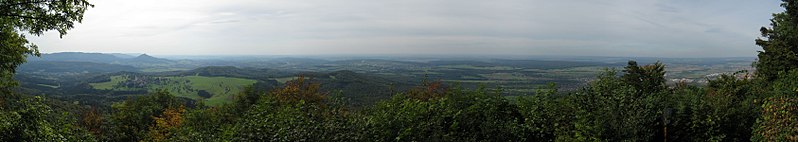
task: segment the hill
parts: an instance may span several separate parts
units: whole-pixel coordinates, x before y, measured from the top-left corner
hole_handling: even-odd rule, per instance
[[[63,61],[83,62],[104,63],[111,63],[119,61],[124,59],[110,54],[96,53],[71,52],[62,52],[59,53],[42,54],[41,57],[29,57],[28,60],[31,61]]]
[[[146,54],[142,54],[134,58],[128,59],[123,59],[125,58],[121,59],[130,63],[138,63],[155,64],[166,64],[175,62],[167,59],[157,58],[156,58]]]
[[[127,71],[137,71],[140,70],[132,66],[127,65],[123,65],[103,63],[88,62],[78,61],[32,61],[21,65],[18,69],[19,72],[30,73],[105,73]]]
[[[140,55],[135,57],[125,54],[116,54],[94,53],[72,52],[62,52],[60,53],[56,53],[44,54],[39,57],[32,57],[28,58],[30,62],[39,61],[69,62],[82,62],[101,63],[110,64],[127,65],[139,67],[145,67],[168,64],[172,64],[176,63],[176,61],[160,58],[153,57],[149,55],[145,54]]]

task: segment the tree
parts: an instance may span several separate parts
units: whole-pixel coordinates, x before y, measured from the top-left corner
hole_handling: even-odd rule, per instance
[[[185,113],[185,107],[181,105],[182,106],[176,107],[170,107],[164,110],[161,115],[157,117],[153,116],[152,118],[155,120],[155,124],[149,127],[149,131],[145,140],[148,141],[165,141],[174,135],[180,126],[183,121],[183,113]]]
[[[277,88],[271,91],[270,96],[274,96],[280,103],[289,103],[287,104],[299,103],[300,101],[317,104],[322,104],[326,100],[327,94],[326,92],[320,92],[320,83],[306,82],[305,76],[299,76],[297,79],[286,82],[285,87],[281,88]]]
[[[623,77],[624,81],[632,86],[641,94],[648,94],[660,91],[666,88],[664,76],[665,75],[664,66],[663,64],[659,62],[659,61],[653,64],[642,66],[638,66],[637,62],[633,61],[629,61],[627,67],[625,67],[624,72],[626,73]]]
[[[103,131],[104,141],[138,141],[143,139],[148,133],[150,126],[157,125],[155,117],[160,116],[169,108],[176,108],[183,104],[174,96],[170,95],[168,91],[162,90],[158,90],[148,95],[139,97],[134,99],[132,98],[120,103],[112,104],[113,112],[107,119],[102,119],[112,126],[108,127],[105,127]]]
[[[572,121],[577,118],[573,115],[577,108],[573,102],[573,95],[559,95],[555,84],[551,83],[548,87],[537,90],[535,95],[518,97],[518,108],[524,117],[523,123],[528,131],[529,139],[537,141],[558,141],[557,137],[560,137],[559,141],[567,141],[571,130],[575,130]]]
[[[534,137],[526,132],[523,125],[523,113],[518,111],[518,107],[502,97],[500,92],[496,92],[480,87],[474,90],[467,90],[457,87],[441,88],[446,85],[439,82],[425,82],[421,85],[404,93],[395,95],[392,99],[380,102],[366,111],[366,129],[369,134],[365,141],[487,141],[531,141],[527,137]]]
[[[95,141],[89,131],[77,126],[77,120],[73,118],[69,112],[58,112],[45,103],[45,98],[38,96],[33,97],[21,96],[14,106],[7,108],[0,108],[0,141]]]
[[[656,116],[657,108],[654,100],[658,95],[641,95],[641,90],[637,88],[646,88],[643,82],[651,81],[650,79],[655,77],[648,73],[650,69],[631,70],[627,68],[627,74],[622,77],[618,77],[616,71],[612,70],[608,70],[598,76],[597,79],[591,82],[582,90],[576,93],[574,97],[575,104],[578,109],[574,113],[575,117],[574,124],[575,131],[573,135],[573,139],[563,141],[593,141],[597,140],[620,141],[652,141],[656,132],[657,114]],[[630,78],[626,76],[630,74],[640,77],[632,78],[635,82],[628,82]],[[639,68],[633,60],[629,67]]]
[[[768,84],[759,88],[766,88],[768,97],[762,101],[758,118],[753,128],[753,135],[750,140],[755,141],[798,141],[798,111],[798,94],[798,63],[798,1],[788,0],[783,0],[781,6],[785,8],[784,12],[773,14],[771,21],[771,27],[762,27],[760,30],[763,37],[756,40],[756,44],[762,47],[764,51],[759,51],[759,60],[756,64],[756,76]]]
[[[91,132],[96,135],[100,135],[100,128],[102,124],[102,117],[101,115],[96,108],[97,107],[91,107],[91,108],[83,113],[81,121],[81,125]]]
[[[312,82],[301,76],[296,79],[287,82],[284,87],[274,89],[269,93],[260,97],[255,104],[251,105],[247,112],[237,120],[231,129],[225,129],[222,133],[227,136],[221,140],[244,141],[354,141],[362,135],[353,127],[355,123],[351,123],[348,111],[342,107],[342,105],[328,99],[328,93],[319,90],[321,84]],[[190,141],[197,141],[201,139],[192,137]],[[187,124],[193,123],[189,121]]]
[[[203,109],[191,109],[187,110],[182,119],[183,119],[176,133],[169,138],[169,141],[222,141],[229,140],[232,134],[230,133],[223,133],[227,130],[232,129],[232,125],[239,121],[239,117],[245,112],[237,112],[235,105],[222,105],[224,106],[210,107]]]
[[[67,30],[72,29],[75,22],[82,22],[84,12],[90,7],[94,7],[86,0],[4,0],[0,2],[0,91],[9,91],[9,87],[16,86],[16,82],[12,78],[16,68],[26,61],[27,56],[32,55],[39,56],[38,47],[27,40],[25,35],[29,34],[38,36],[49,30],[57,30],[61,36],[65,35]]]
[[[756,64],[757,71],[756,74],[763,79],[770,81],[775,79],[780,72],[786,72],[790,70],[798,68],[798,40],[798,1],[788,0],[783,0],[781,6],[785,8],[786,12],[777,13],[773,14],[773,18],[771,20],[771,27],[762,27],[760,30],[763,38],[756,39],[756,44],[762,47],[764,51],[759,51],[759,60]]]

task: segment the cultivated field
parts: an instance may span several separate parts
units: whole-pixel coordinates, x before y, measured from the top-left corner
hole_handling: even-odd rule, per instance
[[[232,101],[234,95],[238,93],[246,86],[256,83],[256,81],[248,79],[225,77],[186,76],[162,77],[135,76],[127,75],[118,75],[116,76],[111,76],[109,82],[92,83],[90,84],[94,89],[120,91],[130,91],[143,90],[152,91],[160,89],[166,90],[175,96],[205,101],[205,104],[213,106]]]

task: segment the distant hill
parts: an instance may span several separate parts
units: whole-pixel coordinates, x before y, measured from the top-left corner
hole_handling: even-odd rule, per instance
[[[129,59],[125,59],[122,61],[126,61],[130,63],[140,63],[157,64],[164,64],[173,63],[174,61],[166,59],[158,58],[153,57],[146,54],[142,54],[134,58]]]
[[[138,56],[134,56],[126,54],[114,53],[111,54],[99,53],[67,52],[44,54],[40,57],[31,57],[27,59],[32,62],[41,61],[64,62],[81,62],[102,63],[109,64],[128,65],[138,67],[145,67],[161,65],[170,64],[176,63],[176,61],[160,58],[153,57],[147,54],[143,54]]]
[[[67,61],[78,62],[82,62],[105,63],[110,63],[124,59],[110,54],[96,53],[69,52],[62,52],[60,53],[42,54],[41,57],[32,57],[28,58],[28,61],[59,61],[63,62]]]
[[[20,66],[17,71],[21,73],[105,73],[127,71],[138,71],[138,69],[132,66],[103,63],[99,63],[78,61],[34,61],[25,63]]]
[[[126,59],[138,57],[133,54],[129,54],[117,53],[110,53],[108,54],[113,55],[119,58],[126,58]]]

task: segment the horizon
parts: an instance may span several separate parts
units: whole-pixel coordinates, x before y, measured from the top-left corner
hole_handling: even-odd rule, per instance
[[[126,53],[104,52],[55,52],[53,53],[42,53],[42,55],[64,53],[108,54],[106,55],[116,54],[120,54],[134,56],[146,55],[158,58],[175,59],[187,59],[218,58],[233,58],[237,57],[244,58],[353,58],[357,59],[378,58],[424,58],[433,59],[438,58],[442,59],[451,58],[477,58],[500,59],[511,59],[558,58],[624,58],[661,59],[721,59],[744,58],[750,58],[756,60],[757,56],[739,56],[717,57],[667,57],[645,56],[601,56],[579,55],[524,55],[502,54],[299,54],[285,55],[249,54],[211,54],[179,55],[161,54],[139,53]],[[35,57],[39,59],[43,57]]]

